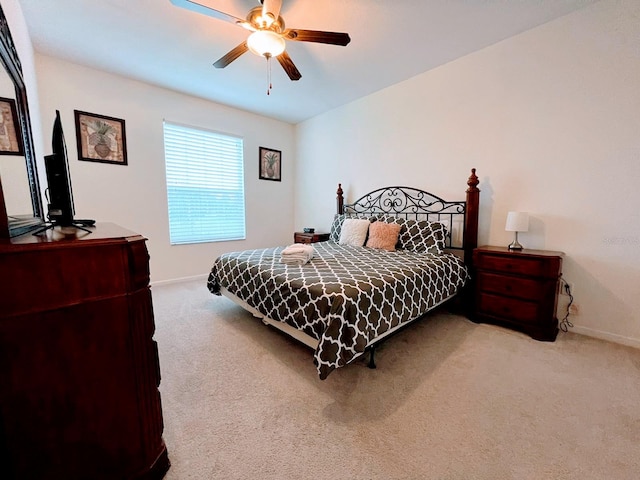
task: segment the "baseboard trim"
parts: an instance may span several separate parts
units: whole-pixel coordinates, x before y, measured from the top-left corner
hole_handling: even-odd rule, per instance
[[[640,349],[640,339],[628,337],[585,327],[575,326],[568,331],[570,331],[579,334],[608,341],[615,343]]]
[[[168,285],[172,285],[194,281],[206,281],[208,277],[208,273],[202,274],[188,277],[184,277],[173,279],[164,280],[151,282],[151,287],[158,287]]]

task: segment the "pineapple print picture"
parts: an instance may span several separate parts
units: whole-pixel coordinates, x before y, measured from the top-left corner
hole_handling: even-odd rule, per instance
[[[281,151],[263,147],[259,147],[259,178],[266,180],[281,181]]]
[[[124,120],[75,110],[76,134],[79,160],[127,165],[125,126]]]

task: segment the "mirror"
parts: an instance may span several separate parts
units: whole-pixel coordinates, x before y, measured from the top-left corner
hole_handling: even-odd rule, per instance
[[[0,59],[5,70],[0,69],[0,236],[6,238],[16,236],[38,228],[43,222],[43,212],[38,180],[26,91],[24,83],[22,69],[4,13],[0,5]]]
[[[14,116],[12,111],[16,111],[14,83],[5,71],[0,71],[0,176],[3,180],[3,191],[6,210],[8,215],[16,215],[31,212],[32,208],[26,161],[24,154],[16,143],[21,140],[21,133],[13,120]],[[18,153],[6,153],[15,151]]]

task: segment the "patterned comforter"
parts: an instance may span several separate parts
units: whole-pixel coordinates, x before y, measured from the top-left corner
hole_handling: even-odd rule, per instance
[[[207,284],[210,292],[219,295],[222,286],[270,319],[289,324],[320,341],[313,357],[321,380],[325,379],[330,372],[345,365],[363,353],[368,344],[385,332],[401,324],[416,319],[455,293],[465,284],[468,274],[463,262],[453,254],[416,253],[402,250],[391,252],[363,247],[343,246],[331,241],[313,244],[315,251],[314,258],[304,266],[286,265],[280,262],[280,254],[284,247],[235,252],[222,255],[214,263]]]

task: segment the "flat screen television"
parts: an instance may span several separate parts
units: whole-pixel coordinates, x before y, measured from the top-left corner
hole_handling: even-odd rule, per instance
[[[56,116],[53,127],[52,140],[52,154],[45,157],[45,165],[48,188],[46,197],[48,201],[48,219],[55,226],[70,226],[74,225],[74,218],[75,212],[67,152],[59,111],[56,109]]]

